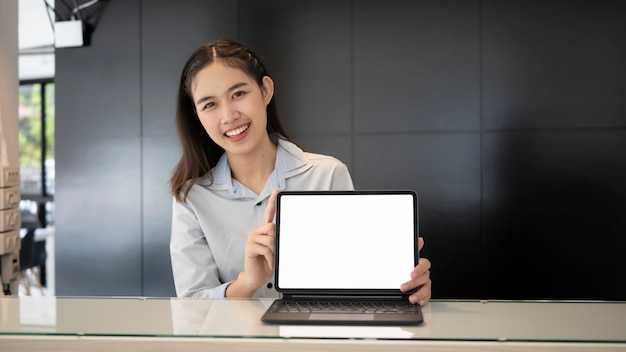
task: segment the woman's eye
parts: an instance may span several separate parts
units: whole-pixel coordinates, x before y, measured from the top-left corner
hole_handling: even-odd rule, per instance
[[[238,91],[234,93],[233,96],[235,98],[237,98],[242,96],[246,93],[243,91]]]
[[[215,106],[215,103],[214,102],[210,102],[206,104],[203,109],[204,110],[211,108]]]

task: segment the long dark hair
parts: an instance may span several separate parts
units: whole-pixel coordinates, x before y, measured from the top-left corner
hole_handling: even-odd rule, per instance
[[[170,190],[177,201],[185,201],[192,186],[201,177],[208,176],[212,180],[211,170],[217,163],[225,151],[208,136],[195,111],[191,91],[191,85],[194,78],[200,70],[217,61],[231,67],[238,68],[255,80],[259,87],[263,87],[263,77],[268,76],[267,69],[260,59],[252,50],[241,43],[230,40],[221,39],[211,43],[200,46],[188,59],[182,71],[177,95],[176,114],[176,121],[178,136],[182,149],[182,156],[172,173],[170,180]],[[289,139],[280,122],[274,97],[267,106],[267,132],[272,142],[278,144],[278,138]]]

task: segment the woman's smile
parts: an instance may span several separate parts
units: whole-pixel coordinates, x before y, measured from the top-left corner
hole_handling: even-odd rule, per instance
[[[250,126],[250,123],[249,123],[235,129],[225,132],[225,135],[228,137],[235,137],[247,131]]]

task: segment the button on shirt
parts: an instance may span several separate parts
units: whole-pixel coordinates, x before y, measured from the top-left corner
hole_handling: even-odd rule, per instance
[[[208,178],[202,178],[193,185],[184,203],[178,202],[174,199],[173,205],[170,249],[173,274],[177,296],[182,297],[211,298],[224,298],[227,286],[238,277],[244,266],[244,252],[249,231],[261,225],[262,218],[269,198],[274,189],[287,190],[354,190],[353,183],[347,168],[342,162],[330,156],[304,152],[294,144],[279,138],[275,167],[261,193],[257,194],[232,177],[226,154],[224,154],[212,170],[213,182]],[[274,298],[279,296],[272,282],[260,287],[253,297],[258,298]]]

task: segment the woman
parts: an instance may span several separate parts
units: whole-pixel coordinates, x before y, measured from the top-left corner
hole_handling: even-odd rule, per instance
[[[346,166],[334,157],[304,152],[289,140],[278,118],[274,96],[274,83],[260,59],[253,51],[238,42],[219,40],[196,49],[186,63],[181,76],[178,94],[176,118],[179,137],[182,147],[182,157],[173,172],[170,182],[174,198],[172,219],[171,254],[173,272],[177,295],[183,297],[279,297],[272,284],[274,243],[274,213],[277,190],[353,190],[353,184]],[[409,299],[414,303],[424,304],[431,298],[430,261],[421,258],[419,265],[409,274],[411,279],[400,288],[405,292],[421,286]],[[419,238],[420,250],[424,241]]]

